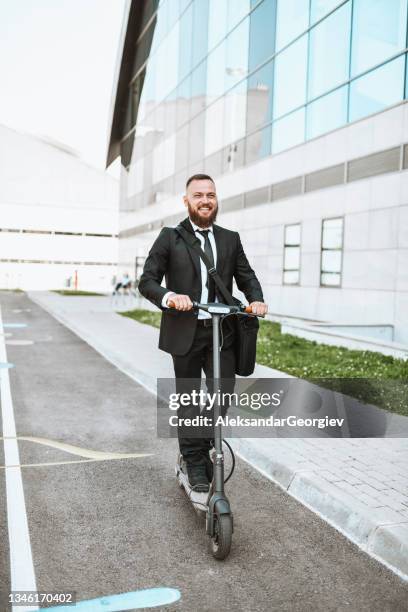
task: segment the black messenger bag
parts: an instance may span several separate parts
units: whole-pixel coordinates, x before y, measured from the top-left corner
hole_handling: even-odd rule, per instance
[[[235,372],[240,376],[250,376],[254,371],[256,360],[256,350],[257,336],[259,328],[259,322],[257,316],[245,316],[235,315],[235,355],[236,359],[235,368]],[[241,302],[231,294],[206,255],[199,245],[199,240],[179,224],[175,229],[187,245],[187,247],[197,253],[204,263],[208,273],[214,281],[222,297],[228,305],[241,305]]]

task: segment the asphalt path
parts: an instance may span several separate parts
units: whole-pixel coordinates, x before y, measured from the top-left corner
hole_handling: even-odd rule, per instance
[[[116,368],[85,343],[21,293],[1,292],[0,299],[3,322],[26,322],[28,327],[6,330],[14,334],[5,340],[32,340],[30,345],[6,344],[8,360],[16,366],[9,371],[17,436],[39,437],[94,451],[125,453],[152,453],[148,457],[90,460],[47,445],[25,440],[18,441],[28,522],[37,587],[41,591],[76,590],[78,601],[154,587],[171,587],[180,590],[181,599],[162,610],[195,612],[232,611],[371,611],[406,611],[408,607],[408,585],[255,470],[238,460],[236,472],[226,488],[234,513],[234,534],[232,550],[228,560],[219,562],[209,555],[203,520],[197,516],[175,480],[176,440],[158,440],[155,431],[156,398]],[[0,446],[0,611],[6,611],[10,577],[3,448]]]

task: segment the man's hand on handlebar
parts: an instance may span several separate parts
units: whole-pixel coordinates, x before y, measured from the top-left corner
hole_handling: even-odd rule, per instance
[[[267,312],[268,308],[267,304],[266,304],[262,302],[257,301],[250,303],[249,306],[251,309],[253,314],[261,316],[264,316]]]
[[[176,310],[185,311],[191,310],[193,308],[193,304],[189,296],[180,294],[173,293],[169,296],[167,300],[167,304],[172,307],[176,309]]]

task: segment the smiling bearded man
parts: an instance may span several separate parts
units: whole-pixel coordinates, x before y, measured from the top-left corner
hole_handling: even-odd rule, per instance
[[[188,210],[190,221],[202,229],[209,228],[215,222],[218,211],[218,206],[214,183],[209,179],[194,180],[189,179],[190,183],[187,185],[186,194],[183,199]]]
[[[163,311],[158,347],[172,355],[178,392],[190,392],[194,389],[199,390],[201,383],[201,372],[203,368],[207,380],[212,378],[212,336],[211,315],[201,310],[192,310],[193,301],[204,303],[223,301],[212,278],[208,275],[206,266],[198,254],[188,247],[182,236],[182,232],[189,232],[191,238],[196,239],[231,294],[234,277],[239,290],[243,292],[251,307],[254,314],[263,315],[267,312],[260,284],[245,255],[238,233],[213,224],[219,211],[215,185],[210,175],[196,174],[188,179],[184,199],[189,215],[177,228],[164,227],[154,243],[147,258],[138,288],[141,294]],[[208,491],[213,472],[209,452],[211,446],[209,438],[181,438],[179,429],[179,444],[186,466],[190,485],[197,491]],[[234,327],[230,317],[225,320],[222,348],[220,352],[221,376],[226,382],[226,391],[233,388],[235,379]],[[183,416],[193,417],[199,413],[199,406],[189,406]],[[160,285],[165,276],[166,288]],[[174,308],[169,308],[169,300],[174,304]]]

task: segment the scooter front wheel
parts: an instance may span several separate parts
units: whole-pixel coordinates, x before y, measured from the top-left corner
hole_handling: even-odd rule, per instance
[[[210,541],[210,549],[213,556],[219,560],[224,560],[229,555],[232,543],[233,521],[232,516],[228,514],[215,514],[214,519],[214,535]]]

